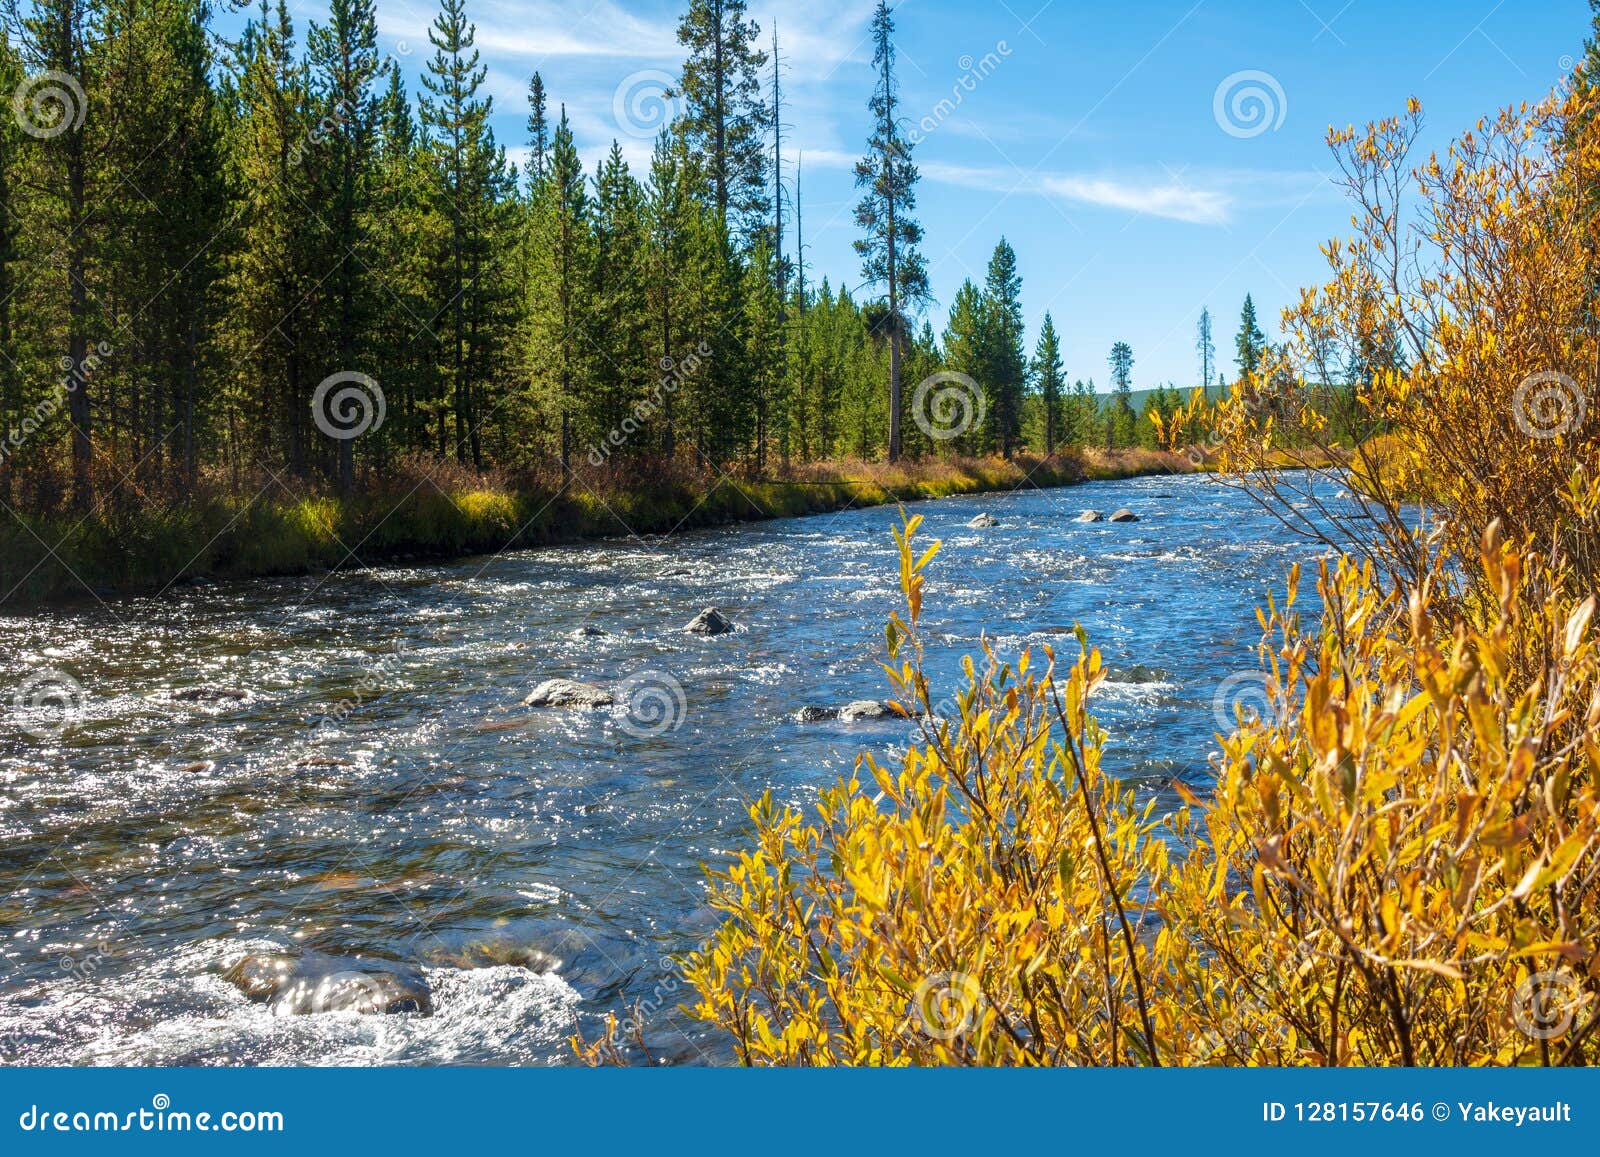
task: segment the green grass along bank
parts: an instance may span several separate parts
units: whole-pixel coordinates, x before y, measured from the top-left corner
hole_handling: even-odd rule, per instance
[[[1176,454],[1130,450],[1065,454],[1046,459],[939,459],[899,464],[844,462],[798,468],[780,480],[662,478],[647,486],[609,481],[518,487],[454,470],[417,474],[372,495],[346,499],[320,495],[289,499],[206,496],[133,506],[107,505],[86,517],[61,514],[21,523],[9,515],[0,518],[0,604],[13,608],[64,599],[157,591],[198,578],[232,579],[293,574],[422,558],[437,560],[593,538],[666,533],[699,527],[832,512],[840,509],[1157,474],[1193,472],[1190,462]]]

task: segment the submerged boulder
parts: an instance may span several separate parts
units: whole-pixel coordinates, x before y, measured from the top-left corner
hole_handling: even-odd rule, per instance
[[[716,608],[712,607],[704,610],[691,621],[683,630],[687,633],[706,636],[716,636],[728,633],[735,629],[733,623]]]
[[[519,967],[536,973],[550,973],[560,968],[561,960],[537,948],[511,940],[495,938],[470,941],[455,947],[439,947],[425,954],[424,959],[430,966],[455,968],[466,971],[506,966]]]
[[[295,765],[298,768],[308,769],[321,768],[341,768],[354,766],[353,761],[342,757],[323,755],[311,755],[298,760]]]
[[[428,1016],[433,1013],[432,994],[425,978],[419,972],[403,966],[358,958],[340,958],[314,953],[298,956],[287,953],[264,953],[248,955],[224,972],[224,977],[252,1001],[267,1004],[277,1015],[309,1015],[332,1012],[352,1012],[365,1015],[412,1013]]]
[[[573,631],[573,638],[605,637],[607,633],[604,629],[592,624],[586,624]]]
[[[1085,524],[1102,522],[1106,519],[1102,512],[1094,510],[1084,510],[1074,521]]]
[[[172,699],[177,702],[190,703],[204,703],[235,702],[244,700],[249,697],[247,692],[241,690],[210,685],[201,685],[184,688],[172,693]]]
[[[840,710],[838,714],[840,721],[850,723],[861,721],[877,721],[901,717],[901,713],[895,709],[895,705],[882,701],[864,700],[850,703]]]
[[[540,684],[523,702],[524,707],[547,707],[581,709],[592,709],[610,706],[615,703],[615,698],[610,692],[598,686],[565,679],[553,679]]]
[[[974,518],[965,525],[972,529],[983,529],[996,527],[1000,524],[995,517],[987,513],[983,513]]]
[[[1109,521],[1116,523],[1133,523],[1141,521],[1141,517],[1127,509],[1120,509],[1111,516]]]

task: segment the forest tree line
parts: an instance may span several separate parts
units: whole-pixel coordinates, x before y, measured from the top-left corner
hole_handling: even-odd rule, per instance
[[[537,73],[528,79],[525,166],[512,165],[489,123],[494,110],[465,0],[441,0],[418,90],[380,48],[373,0],[331,0],[328,21],[297,29],[283,0],[262,0],[237,38],[218,34],[208,0],[39,0],[10,10],[0,51],[0,90],[15,96],[0,123],[0,499],[41,512],[115,491],[184,493],[202,481],[244,493],[282,476],[349,489],[412,455],[541,474],[668,463],[765,475],[783,463],[950,452],[992,454],[1155,443],[1148,411],[1177,412],[1175,388],[1132,402],[1133,351],[1119,341],[1109,357],[1111,393],[1065,377],[1060,339],[1048,314],[1029,355],[1015,251],[1001,239],[982,285],[963,284],[936,335],[915,207],[918,176],[901,122],[891,9],[884,0],[874,18],[873,134],[857,172],[862,287],[807,276],[799,159],[784,158],[780,44],[747,17],[745,0],[690,0],[677,32],[687,57],[671,97],[682,113],[659,135],[647,172],[632,172],[617,143],[592,171],[582,163],[566,108]],[[953,427],[931,412],[953,400],[916,389],[936,375],[973,383]],[[1238,350],[1243,374],[1266,346],[1247,301]],[[1200,375],[1208,387],[1219,382],[1208,314],[1202,318]]]

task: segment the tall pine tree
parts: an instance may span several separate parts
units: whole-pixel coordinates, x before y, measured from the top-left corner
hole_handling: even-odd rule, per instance
[[[867,154],[856,166],[856,185],[868,191],[856,208],[856,223],[865,233],[854,245],[863,260],[863,273],[869,284],[884,286],[888,308],[886,325],[889,353],[888,459],[893,462],[901,456],[903,399],[902,364],[906,307],[919,307],[930,294],[925,260],[918,249],[924,233],[914,216],[918,172],[911,158],[911,143],[901,132],[898,114],[898,85],[895,73],[894,21],[887,0],[879,0],[872,24],[874,50],[875,88],[869,103],[874,127]]]

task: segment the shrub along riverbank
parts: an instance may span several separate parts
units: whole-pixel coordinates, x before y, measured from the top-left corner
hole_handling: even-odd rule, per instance
[[[1132,450],[1039,458],[944,458],[896,464],[841,462],[800,467],[780,479],[756,481],[657,471],[648,486],[639,486],[638,475],[594,475],[566,483],[483,475],[435,462],[404,469],[380,492],[345,500],[321,493],[298,493],[286,479],[267,479],[249,498],[203,492],[132,505],[104,505],[84,517],[66,513],[20,522],[9,516],[0,521],[0,605],[16,606],[63,598],[156,590],[198,578],[239,578],[290,574],[416,558],[440,559],[589,538],[665,534],[685,529],[975,493],[1064,486],[1086,481],[1193,471],[1181,455]]]

